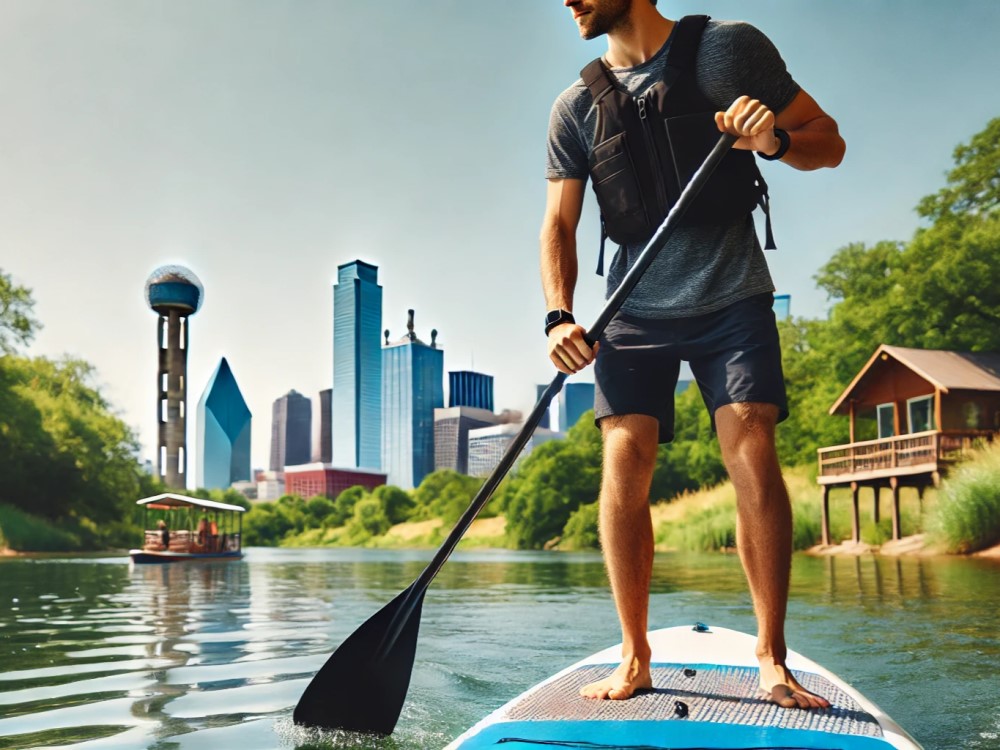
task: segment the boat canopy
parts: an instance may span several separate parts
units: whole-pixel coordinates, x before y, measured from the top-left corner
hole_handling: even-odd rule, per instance
[[[155,509],[166,510],[181,507],[198,507],[206,509],[239,512],[245,512],[245,507],[204,499],[179,495],[170,493],[165,493],[138,500],[136,504]]]

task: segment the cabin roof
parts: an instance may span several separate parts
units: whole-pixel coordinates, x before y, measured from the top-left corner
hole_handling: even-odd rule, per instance
[[[829,414],[846,413],[848,401],[871,377],[877,377],[882,363],[891,358],[908,368],[942,392],[946,393],[953,389],[962,390],[995,391],[1000,392],[1000,352],[960,352],[899,347],[882,344],[829,410]]]
[[[180,507],[199,507],[207,509],[240,512],[245,512],[246,509],[240,506],[205,499],[190,497],[169,493],[165,493],[138,500],[137,504],[160,509]]]

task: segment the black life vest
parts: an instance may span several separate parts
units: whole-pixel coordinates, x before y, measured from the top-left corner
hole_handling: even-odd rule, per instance
[[[609,237],[618,244],[647,242],[658,228],[691,177],[718,140],[720,134],[713,118],[717,108],[700,92],[695,75],[696,53],[709,16],[695,15],[682,17],[673,29],[662,79],[639,97],[633,97],[619,83],[599,57],[581,71],[582,80],[590,92],[597,111],[596,131],[589,161],[590,178],[601,210],[602,239],[597,273],[603,275],[604,240]],[[767,215],[766,249],[775,248],[770,223],[767,187],[749,150],[732,150],[717,168],[683,218],[682,225],[729,224],[745,217],[759,205]]]

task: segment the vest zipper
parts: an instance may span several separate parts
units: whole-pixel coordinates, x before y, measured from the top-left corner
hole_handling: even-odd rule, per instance
[[[653,157],[652,167],[658,204],[656,214],[658,216],[664,216],[669,208],[661,168],[661,161],[652,131],[652,127],[647,116],[645,95],[636,99],[640,119],[648,151]]]

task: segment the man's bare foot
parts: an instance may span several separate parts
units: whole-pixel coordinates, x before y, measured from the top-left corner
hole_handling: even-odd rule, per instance
[[[608,678],[583,686],[580,690],[580,694],[585,698],[620,700],[628,699],[638,691],[652,689],[652,683],[648,660],[643,662],[637,658],[626,659]]]
[[[829,707],[829,701],[804,689],[784,665],[775,664],[769,660],[761,659],[759,697],[785,708],[800,708],[804,709]]]

